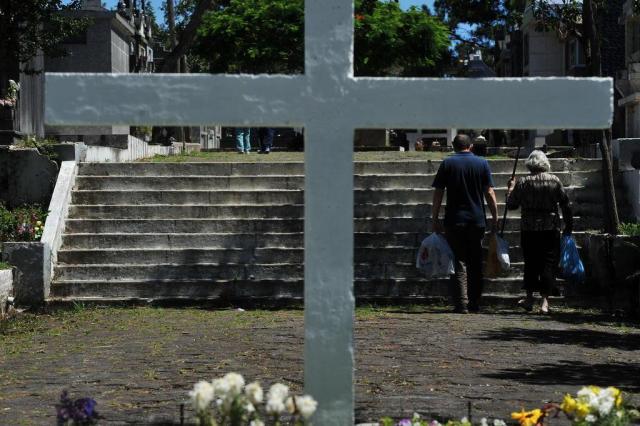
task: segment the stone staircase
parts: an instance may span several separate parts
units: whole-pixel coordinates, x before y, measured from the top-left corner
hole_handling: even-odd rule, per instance
[[[51,289],[53,300],[210,299],[234,301],[289,301],[301,299],[303,294],[303,238],[304,180],[302,163],[82,163],[80,167]],[[441,299],[448,295],[448,282],[444,280],[426,280],[415,268],[415,258],[420,242],[430,231],[431,185],[439,161],[407,161],[403,162],[360,162],[355,164],[355,291],[359,301],[390,301],[399,302]],[[576,236],[580,239],[582,230],[598,227],[602,216],[599,162],[586,160],[553,160],[553,169],[567,187],[576,203]],[[508,276],[486,281],[486,298],[513,298],[521,293],[522,256],[519,244],[518,213],[510,212],[505,235],[511,246],[512,271]],[[512,168],[512,160],[491,161],[501,213],[503,209],[505,187]],[[518,172],[526,173],[522,164]]]

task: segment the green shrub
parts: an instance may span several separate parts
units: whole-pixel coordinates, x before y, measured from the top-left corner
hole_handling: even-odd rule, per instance
[[[34,136],[29,136],[24,139],[15,145],[22,148],[36,148],[40,154],[46,156],[52,161],[57,160],[58,156],[54,149],[54,145],[58,143],[56,140],[48,139],[44,139],[38,138]]]
[[[619,229],[620,234],[630,236],[640,236],[640,223],[624,223],[620,224]]]
[[[0,204],[0,241],[36,241],[41,238],[44,228],[47,212],[38,205],[26,205],[9,211],[4,205]]]

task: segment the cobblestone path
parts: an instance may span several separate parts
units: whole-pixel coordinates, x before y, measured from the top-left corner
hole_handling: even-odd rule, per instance
[[[0,425],[55,425],[53,405],[65,387],[76,397],[88,395],[96,399],[105,424],[170,424],[178,419],[178,405],[196,380],[213,378],[234,370],[268,385],[275,381],[284,381],[299,393],[302,389],[303,312],[294,310],[269,311],[139,308],[106,308],[63,311],[48,315],[26,316],[0,323]],[[503,418],[521,407],[530,408],[555,400],[585,384],[618,385],[640,402],[640,327],[613,322],[610,318],[592,313],[565,311],[544,317],[505,311],[487,314],[461,316],[424,308],[406,309],[358,309],[356,328],[357,353],[356,416],[359,422],[378,420],[381,415],[402,416],[415,412],[445,418],[465,416],[470,401],[474,418],[487,415]]]

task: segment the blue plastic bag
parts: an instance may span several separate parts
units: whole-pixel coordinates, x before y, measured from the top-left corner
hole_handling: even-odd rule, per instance
[[[563,278],[572,283],[580,284],[580,283],[584,282],[585,276],[584,266],[580,258],[575,239],[572,236],[564,235],[561,241],[560,272]]]

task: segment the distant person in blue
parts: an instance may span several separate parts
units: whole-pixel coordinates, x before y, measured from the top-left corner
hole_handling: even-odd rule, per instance
[[[258,134],[260,145],[260,149],[259,154],[269,154],[272,149],[275,132],[275,128],[259,128]]]
[[[452,291],[456,313],[479,312],[483,286],[482,261],[483,257],[482,242],[486,227],[485,199],[493,218],[489,224],[492,232],[497,229],[498,221],[496,197],[493,189],[494,185],[489,164],[486,159],[476,156],[471,151],[471,139],[466,134],[458,134],[453,141],[454,154],[442,161],[432,185],[435,189],[432,208],[433,232],[444,233],[455,256],[455,273],[452,277]],[[444,227],[438,216],[446,190],[447,196],[447,204],[445,210]]]
[[[239,154],[249,154],[251,150],[251,145],[250,141],[251,137],[251,128],[236,128],[235,131],[236,145],[236,149]]]

